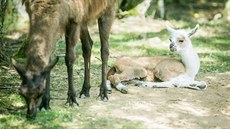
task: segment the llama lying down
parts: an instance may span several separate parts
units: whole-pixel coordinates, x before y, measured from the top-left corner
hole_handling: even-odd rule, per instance
[[[179,54],[182,60],[178,60],[171,57],[162,56],[152,57],[124,57],[117,59],[114,66],[109,70],[108,75],[108,90],[111,83],[115,88],[123,93],[128,93],[128,90],[126,86],[121,83],[127,81],[138,79],[142,79],[147,78],[153,81],[140,81],[136,82],[136,86],[150,87],[163,88],[172,87],[185,88],[189,88],[198,90],[202,90],[206,89],[207,85],[204,81],[196,81],[194,80],[199,70],[200,66],[200,61],[197,53],[194,49],[190,38],[195,34],[199,27],[197,23],[196,27],[189,31],[181,30],[176,30],[169,26],[167,26],[167,30],[171,33],[170,40],[170,46],[169,44],[170,51],[175,52]],[[162,82],[154,82],[157,80]]]

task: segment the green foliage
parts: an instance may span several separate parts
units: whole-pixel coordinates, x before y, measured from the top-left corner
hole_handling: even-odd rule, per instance
[[[4,26],[4,30],[7,32],[11,31],[13,30],[14,32],[17,24],[18,19],[18,15],[17,8],[16,9],[17,4],[20,4],[20,1],[18,1],[8,0],[8,2],[5,14]]]
[[[15,32],[16,30],[16,26],[18,19],[18,13],[16,7],[20,2],[21,1],[7,0],[1,0],[0,9],[0,64],[9,65],[9,59],[11,55],[12,57],[12,53],[9,52],[7,47],[12,47],[7,44],[11,44],[8,41],[13,39],[6,38],[5,35],[11,33],[12,31]]]
[[[27,45],[29,41],[29,38],[26,36],[24,36],[22,40],[21,38],[22,42],[18,50],[14,55],[13,57],[16,58],[25,58],[26,57],[26,53],[25,53]]]
[[[4,61],[6,57],[5,53],[4,52],[3,41],[4,27],[5,13],[8,1],[9,0],[2,0],[0,3],[0,62]]]

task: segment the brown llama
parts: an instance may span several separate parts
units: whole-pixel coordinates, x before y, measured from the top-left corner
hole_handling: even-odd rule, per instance
[[[65,34],[66,44],[66,49],[65,62],[67,67],[68,77],[68,92],[67,103],[71,106],[78,104],[76,100],[76,96],[73,79],[73,66],[75,59],[75,46],[79,39],[81,40],[84,60],[84,65],[85,69],[84,74],[84,81],[82,89],[80,93],[80,97],[83,95],[89,98],[90,84],[90,64],[91,50],[93,43],[89,33],[87,25],[90,20],[96,18],[98,19],[99,32],[101,44],[102,72],[102,81],[99,96],[102,99],[108,99],[106,83],[107,69],[107,64],[109,52],[109,48],[108,40],[113,19],[115,15],[115,8],[116,0],[22,0],[22,3],[26,5],[26,10],[29,15],[30,21],[29,38],[28,47],[26,51],[27,55],[27,61],[25,66],[18,64],[15,60],[11,61],[22,79],[22,85],[20,86],[19,93],[25,98],[27,105],[27,118],[35,118],[37,113],[37,106],[41,99],[41,103],[39,107],[40,111],[43,108],[50,109],[49,103],[50,99],[50,72],[58,60],[58,58],[53,61],[50,60],[52,52],[55,46],[56,41],[60,35]]]

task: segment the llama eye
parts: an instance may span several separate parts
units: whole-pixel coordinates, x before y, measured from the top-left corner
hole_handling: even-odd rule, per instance
[[[183,43],[185,41],[183,40],[179,40],[179,43]]]
[[[171,41],[173,40],[169,39],[170,42],[173,42]]]

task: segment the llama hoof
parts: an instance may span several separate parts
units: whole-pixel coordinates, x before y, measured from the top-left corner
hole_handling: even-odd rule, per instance
[[[194,84],[190,84],[190,87],[188,88],[199,90],[204,90],[208,87],[207,86],[206,82],[202,82],[204,81]]]
[[[91,89],[87,88],[84,88],[84,85],[80,93],[79,98],[89,98],[90,96],[89,90]]]
[[[80,94],[79,97],[81,99],[85,99],[91,97],[84,94]]]
[[[42,102],[39,107],[39,110],[42,110],[43,107],[45,110],[50,110],[51,109],[49,105],[50,104],[47,104],[43,102]]]
[[[109,99],[107,95],[108,94],[104,94],[100,93],[97,98],[98,100],[100,98],[102,101],[107,102]]]
[[[89,98],[90,96],[90,94],[88,93],[80,92],[79,98]]]
[[[69,106],[74,106],[75,103],[78,107],[79,105],[76,100],[76,97],[74,96],[68,96],[67,101],[65,104],[65,105],[69,104]]]
[[[120,92],[121,90],[121,93],[126,94],[128,93],[128,88],[126,87],[122,87],[124,88],[121,88]]]
[[[141,81],[137,81],[135,84],[135,86],[141,87],[145,87],[145,82]]]
[[[136,83],[135,86],[144,87],[155,87],[154,83],[150,82],[146,82],[140,81]]]
[[[39,106],[39,110],[42,110],[43,107],[46,111],[47,110],[51,109],[49,105],[50,97],[47,97],[43,96],[42,101]]]
[[[208,87],[205,85],[200,85],[196,87],[200,88],[198,89],[200,90],[204,90]]]
[[[198,90],[204,90],[208,87],[207,86],[206,82],[202,82],[204,81],[200,82],[200,84],[196,86],[200,89]]]
[[[124,85],[121,83],[117,83],[119,84],[115,84],[117,85],[115,86],[117,90],[124,94],[127,94],[128,92],[128,88]]]
[[[112,90],[107,90],[108,95],[109,94],[112,94]]]

